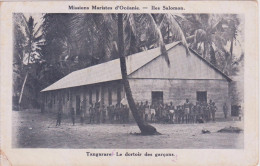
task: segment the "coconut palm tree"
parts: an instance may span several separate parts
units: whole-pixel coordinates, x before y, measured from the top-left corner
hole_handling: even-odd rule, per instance
[[[223,24],[225,24],[224,31],[219,37],[221,39],[222,45],[227,45],[228,42],[230,42],[230,46],[229,50],[223,49],[222,49],[225,54],[225,63],[222,69],[223,72],[229,75],[232,75],[232,66],[238,63],[243,59],[244,53],[241,54],[239,58],[234,58],[233,54],[234,44],[239,44],[241,48],[241,45],[238,39],[237,38],[239,33],[240,18],[239,20],[238,15],[226,15],[225,20],[223,20]]]
[[[141,131],[142,134],[147,135],[154,134],[158,133],[156,129],[152,126],[144,122],[139,114],[134,101],[130,86],[127,76],[126,62],[125,58],[124,39],[123,17],[123,14],[118,14],[118,52],[120,59],[120,63],[122,78],[126,95],[129,106],[134,118],[137,123],[138,126]],[[135,28],[132,22],[133,31]]]
[[[118,14],[118,51],[120,59],[120,63],[122,78],[128,103],[135,120],[136,120],[137,124],[140,129],[142,134],[147,135],[149,135],[158,134],[157,130],[154,127],[143,121],[139,114],[134,101],[131,90],[127,75],[125,56],[125,46],[124,41],[125,43],[124,37],[125,35],[124,30],[124,15],[122,14]],[[159,15],[162,19],[156,23],[156,16],[152,16],[151,14],[142,14],[138,16],[143,18],[147,24],[148,21],[152,30],[150,32],[154,32],[155,42],[151,44],[156,44],[160,46],[162,56],[164,56],[167,63],[169,65],[170,63],[161,32],[162,25],[167,24],[168,26],[171,25],[171,30],[173,34],[177,40],[181,40],[184,44],[186,47],[188,53],[188,49],[184,35],[176,21],[172,15],[164,14],[166,15]],[[135,36],[136,39],[137,37],[136,26],[134,19],[134,15],[133,14],[129,14],[125,16],[127,18],[128,18],[132,31]],[[170,30],[168,27],[169,32]]]
[[[218,36],[220,32],[221,34],[223,30],[222,26],[223,22],[223,17],[219,16],[220,15],[199,14],[186,14],[185,17],[188,21],[191,25],[187,27],[190,28],[188,33],[191,34],[187,37],[187,41],[191,44],[191,48],[201,53],[202,53],[203,58],[209,60],[212,64],[216,66],[215,48],[215,41]]]
[[[240,20],[237,15],[233,14],[226,14],[222,15],[214,14],[211,15],[207,14],[185,14],[185,18],[182,23],[182,27],[184,27],[184,31],[188,34],[187,40],[190,44],[193,49],[202,54],[202,56],[213,64],[225,73],[228,74],[229,66],[233,63],[232,61],[234,60],[233,55],[234,42],[239,43],[237,39],[239,29]],[[225,47],[230,42],[230,47],[228,51]],[[221,63],[224,62],[224,64]]]
[[[45,43],[42,39],[42,35],[40,34],[41,30],[42,27],[40,25],[37,29],[36,27],[37,23],[35,23],[34,19],[30,16],[27,21],[27,19],[24,15],[20,13],[15,13],[13,19],[14,17],[14,24],[15,32],[19,31],[19,35],[18,37],[15,33],[15,42],[14,40],[16,46],[20,46],[15,48],[19,54],[20,59],[19,57],[20,62],[19,63],[21,66],[20,71],[25,71],[26,74],[25,74],[23,83],[21,89],[19,100],[19,106],[21,103],[25,86],[27,82],[31,67],[33,66],[31,64],[41,59],[41,52],[40,54],[41,46]]]
[[[43,35],[45,40],[45,44],[42,49],[42,51],[45,56],[44,55],[44,59],[46,62],[46,67],[48,66],[49,69],[53,68],[57,68],[56,72],[59,73],[58,76],[60,75],[63,76],[67,74],[72,71],[73,71],[75,65],[74,60],[75,62],[75,57],[71,55],[76,55],[76,53],[77,49],[75,49],[75,45],[71,38],[68,23],[70,19],[70,17],[74,14],[63,14],[65,13],[59,14],[61,13],[53,14],[48,13],[43,15]]]

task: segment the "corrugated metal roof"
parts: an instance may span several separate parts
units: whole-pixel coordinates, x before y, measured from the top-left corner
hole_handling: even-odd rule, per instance
[[[116,59],[111,61],[92,66],[87,68],[75,71],[62,78],[56,82],[41,91],[42,92],[67,88],[80,86],[87,85],[104,82],[122,79],[120,67],[120,59]],[[159,47],[153,49],[141,52],[131,55],[127,56],[126,59],[127,71],[128,75],[140,68],[144,65],[151,61],[155,58],[161,55],[160,49]],[[168,50],[173,47],[179,44],[181,42],[174,42],[167,45],[166,44],[166,49]]]

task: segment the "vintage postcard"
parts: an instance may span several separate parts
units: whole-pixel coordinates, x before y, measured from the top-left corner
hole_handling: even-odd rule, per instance
[[[26,1],[22,2],[0,2],[0,67],[1,152],[1,165],[27,166],[34,165],[149,165],[246,165],[257,165],[259,161],[258,141],[259,137],[259,91],[258,82],[259,78],[258,35],[258,5],[256,1],[87,1]]]

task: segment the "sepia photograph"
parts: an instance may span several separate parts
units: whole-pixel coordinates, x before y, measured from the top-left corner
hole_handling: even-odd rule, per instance
[[[12,148],[91,149],[244,149],[244,112],[251,111],[244,108],[244,67],[245,49],[244,43],[245,19],[244,14],[216,13],[69,13],[24,13],[14,12],[12,16],[13,45],[12,70]]]

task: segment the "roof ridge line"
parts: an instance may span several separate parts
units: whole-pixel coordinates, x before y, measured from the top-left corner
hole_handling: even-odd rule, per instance
[[[121,58],[117,58],[112,60],[111,60],[101,63],[97,64],[84,68],[73,71],[70,73],[66,75],[68,75],[75,72],[82,70],[84,70],[88,68],[97,66],[107,63],[118,60]],[[141,53],[149,51],[154,51],[156,49],[160,49],[160,46],[149,50],[147,50],[141,51],[136,53],[125,56],[126,59],[127,57],[135,55]],[[181,43],[181,41],[175,41],[177,42],[173,42],[166,45],[170,45],[174,43],[175,43],[175,45],[171,47],[170,47],[167,49],[165,50],[167,51],[173,47]],[[161,55],[161,53],[157,56],[157,57]],[[148,64],[150,62],[149,60]]]

